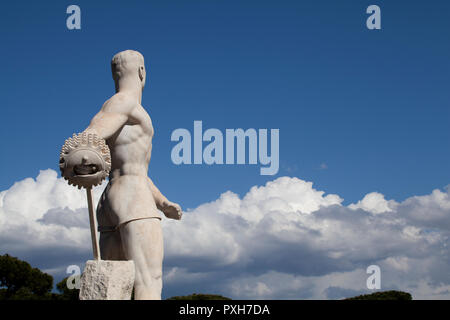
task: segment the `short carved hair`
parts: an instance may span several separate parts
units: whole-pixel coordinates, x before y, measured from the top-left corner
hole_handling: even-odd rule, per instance
[[[126,75],[135,73],[138,74],[139,67],[144,65],[144,58],[142,54],[137,51],[131,50],[128,50],[117,53],[112,59],[111,64],[112,75],[114,80],[117,80],[122,77]]]

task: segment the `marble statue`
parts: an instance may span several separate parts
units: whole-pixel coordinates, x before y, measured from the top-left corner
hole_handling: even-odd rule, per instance
[[[132,50],[126,50],[115,55],[111,61],[112,74],[115,84],[116,94],[106,101],[85,130],[67,141],[61,153],[60,167],[62,174],[70,183],[88,189],[88,199],[91,186],[98,184],[109,174],[109,181],[101,197],[97,207],[96,220],[100,234],[99,251],[102,260],[118,261],[132,260],[135,266],[134,297],[139,300],[150,299],[156,300],[161,299],[162,281],[163,239],[160,210],[167,218],[180,220],[182,215],[181,206],[168,200],[159,190],[148,176],[148,166],[151,158],[153,130],[151,118],[141,104],[143,90],[146,80],[146,71],[142,54]],[[94,258],[96,255],[94,246]]]

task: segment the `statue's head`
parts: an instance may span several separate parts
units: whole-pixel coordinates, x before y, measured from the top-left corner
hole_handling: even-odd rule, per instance
[[[134,81],[138,80],[143,88],[145,86],[146,76],[146,72],[144,62],[144,58],[142,54],[137,51],[131,50],[128,50],[117,53],[112,59],[111,64],[112,75],[117,87],[120,81]]]

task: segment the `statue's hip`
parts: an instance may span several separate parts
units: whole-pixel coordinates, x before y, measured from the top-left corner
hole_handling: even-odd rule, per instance
[[[134,220],[146,218],[162,218],[156,206],[149,183],[148,177],[138,176],[121,176],[123,177],[113,179],[109,182],[103,193],[98,205],[97,214],[98,226],[116,227],[124,223]]]

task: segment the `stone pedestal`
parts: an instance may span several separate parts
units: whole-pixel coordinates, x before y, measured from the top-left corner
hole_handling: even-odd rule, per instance
[[[81,283],[79,299],[82,300],[130,300],[135,278],[135,267],[133,261],[121,261],[99,260],[90,260],[86,262],[85,269],[81,277]]]

